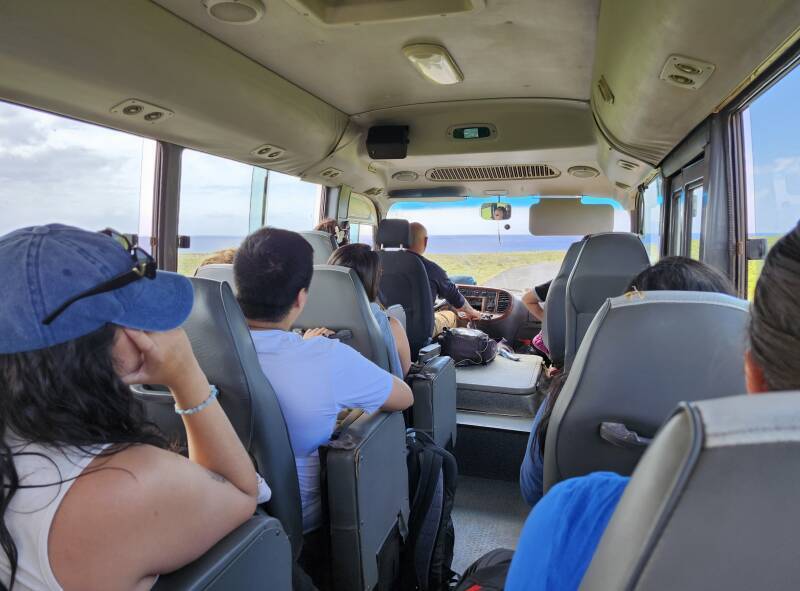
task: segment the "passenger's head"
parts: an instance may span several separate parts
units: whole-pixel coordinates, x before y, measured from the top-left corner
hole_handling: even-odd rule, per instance
[[[320,231],[328,233],[333,236],[336,237],[339,228],[336,220],[332,218],[326,218],[318,223],[314,228],[315,231]]]
[[[286,230],[268,227],[260,229],[246,237],[239,248],[234,261],[234,275],[237,288],[237,299],[247,319],[269,323],[282,322],[290,316],[292,320],[298,316],[304,307],[313,272],[313,248],[300,234]]]
[[[361,281],[368,297],[371,302],[377,302],[379,295],[379,286],[382,268],[379,255],[370,246],[363,244],[350,244],[339,248],[329,257],[328,264],[353,268]]]
[[[421,255],[425,252],[428,242],[428,236],[426,228],[420,223],[416,222],[409,223],[410,243],[409,250]]]
[[[736,295],[734,287],[728,278],[712,267],[701,262],[687,257],[677,256],[663,258],[640,273],[630,283],[628,291],[636,290],[641,291],[662,291],[667,290],[686,291],[713,292]]]
[[[748,391],[754,393],[787,390],[800,390],[800,223],[795,229],[780,239],[769,251],[756,287],[751,313],[749,333],[749,349],[747,353],[745,366]]]
[[[235,248],[228,248],[213,253],[206,258],[200,263],[200,267],[213,264],[232,264],[234,260],[237,249]]]
[[[18,230],[0,237],[0,300],[0,475],[9,473],[2,441],[10,430],[22,439],[54,445],[118,444],[155,441],[160,438],[146,423],[143,409],[119,376],[131,374],[142,357],[120,326],[154,333],[179,327],[191,312],[193,297],[190,281],[176,274],[155,271],[155,261],[139,249],[132,249],[123,238],[61,225],[54,224]]]

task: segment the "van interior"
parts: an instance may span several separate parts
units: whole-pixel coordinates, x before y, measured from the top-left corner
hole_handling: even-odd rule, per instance
[[[451,569],[459,573],[492,548],[514,548],[529,510],[519,493],[519,466],[527,449],[533,418],[545,398],[556,366],[570,372],[570,390],[554,411],[545,448],[545,490],[563,479],[601,469],[632,474],[650,438],[689,438],[691,410],[659,429],[679,403],[743,393],[741,334],[747,321],[747,303],[768,247],[800,217],[800,129],[796,106],[758,109],[780,91],[785,103],[796,103],[800,72],[800,3],[790,0],[74,0],[0,3],[0,231],[58,220],[90,227],[114,225],[151,250],[161,268],[193,276],[197,303],[185,328],[211,382],[221,386],[223,405],[273,491],[273,501],[205,561],[159,579],[156,589],[290,589],[291,562],[299,556],[302,536],[290,447],[271,385],[258,372],[235,299],[235,285],[228,264],[200,267],[200,262],[215,249],[234,247],[251,231],[268,224],[304,232],[316,251],[314,277],[301,329],[323,325],[342,332],[343,340],[383,367],[387,365],[372,326],[363,324],[368,305],[353,273],[324,263],[344,237],[380,250],[386,275],[421,287],[421,296],[399,293],[383,303],[396,305],[412,344],[413,359],[447,386],[433,386],[413,415],[357,416],[348,425],[355,447],[333,443],[328,450],[333,589],[390,589],[409,501],[404,476],[405,427],[422,428],[455,454],[460,475],[454,504],[455,553]],[[433,312],[452,308],[445,300],[423,303],[426,281],[415,279],[403,262],[411,221],[426,225],[431,259],[441,265],[480,316],[473,324],[505,349],[489,364],[449,366],[429,337]],[[661,256],[682,255],[704,261],[731,278],[743,303],[735,308],[715,300],[648,299],[645,306],[624,295],[631,278]],[[712,373],[685,373],[677,379],[669,369],[714,348],[709,336],[733,343]],[[179,432],[182,427],[164,411],[164,393],[146,385],[134,389],[163,429]],[[551,280],[545,326],[521,300],[528,290]],[[633,444],[597,425],[620,424],[646,443]],[[318,222],[331,217],[339,225],[332,242],[328,234],[311,231]],[[617,588],[620,579],[594,577],[587,588]],[[550,345],[549,356],[532,344],[540,330]],[[785,118],[785,129],[766,120],[768,111]],[[602,554],[613,572],[614,556]]]

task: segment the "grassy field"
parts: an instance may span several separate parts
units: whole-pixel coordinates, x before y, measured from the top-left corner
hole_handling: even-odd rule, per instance
[[[188,276],[193,276],[196,269],[202,261],[204,259],[208,256],[208,253],[179,253],[178,258],[178,273]]]
[[[428,257],[444,268],[451,275],[468,275],[474,277],[479,285],[505,270],[516,267],[545,262],[560,262],[564,255],[564,251],[539,251],[537,252],[517,252],[458,254],[433,254]],[[209,254],[205,253],[180,253],[178,259],[178,272],[189,276],[193,275],[198,265]]]
[[[450,254],[432,254],[427,257],[443,267],[449,275],[466,275],[474,277],[478,285],[482,285],[488,280],[502,272],[512,268],[546,262],[560,262],[563,258],[566,251],[539,251],[535,252],[514,252]]]
[[[564,251],[539,251],[533,252],[474,253],[456,254],[430,254],[429,258],[444,268],[451,275],[466,275],[474,277],[479,285],[484,284],[488,280],[505,270],[516,267],[546,262],[559,262],[563,259]],[[178,259],[178,272],[189,276],[193,275],[197,267],[203,259],[207,257],[208,253],[180,253]],[[748,261],[748,298],[752,300],[757,280],[763,266],[763,261]],[[695,239],[692,244],[693,254],[697,255],[699,251],[699,245]],[[769,237],[769,244],[770,249],[778,237]]]

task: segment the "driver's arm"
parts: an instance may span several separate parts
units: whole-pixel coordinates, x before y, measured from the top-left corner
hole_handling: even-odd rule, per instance
[[[540,304],[540,300],[535,290],[531,290],[523,294],[522,301],[528,310],[537,320],[542,321],[544,317],[544,310]]]

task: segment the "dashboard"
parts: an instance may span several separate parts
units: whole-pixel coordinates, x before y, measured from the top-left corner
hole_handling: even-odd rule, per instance
[[[509,315],[513,308],[514,298],[509,292],[499,289],[478,286],[464,285],[457,285],[458,289],[472,307],[488,317],[484,320],[498,320],[504,318]]]

